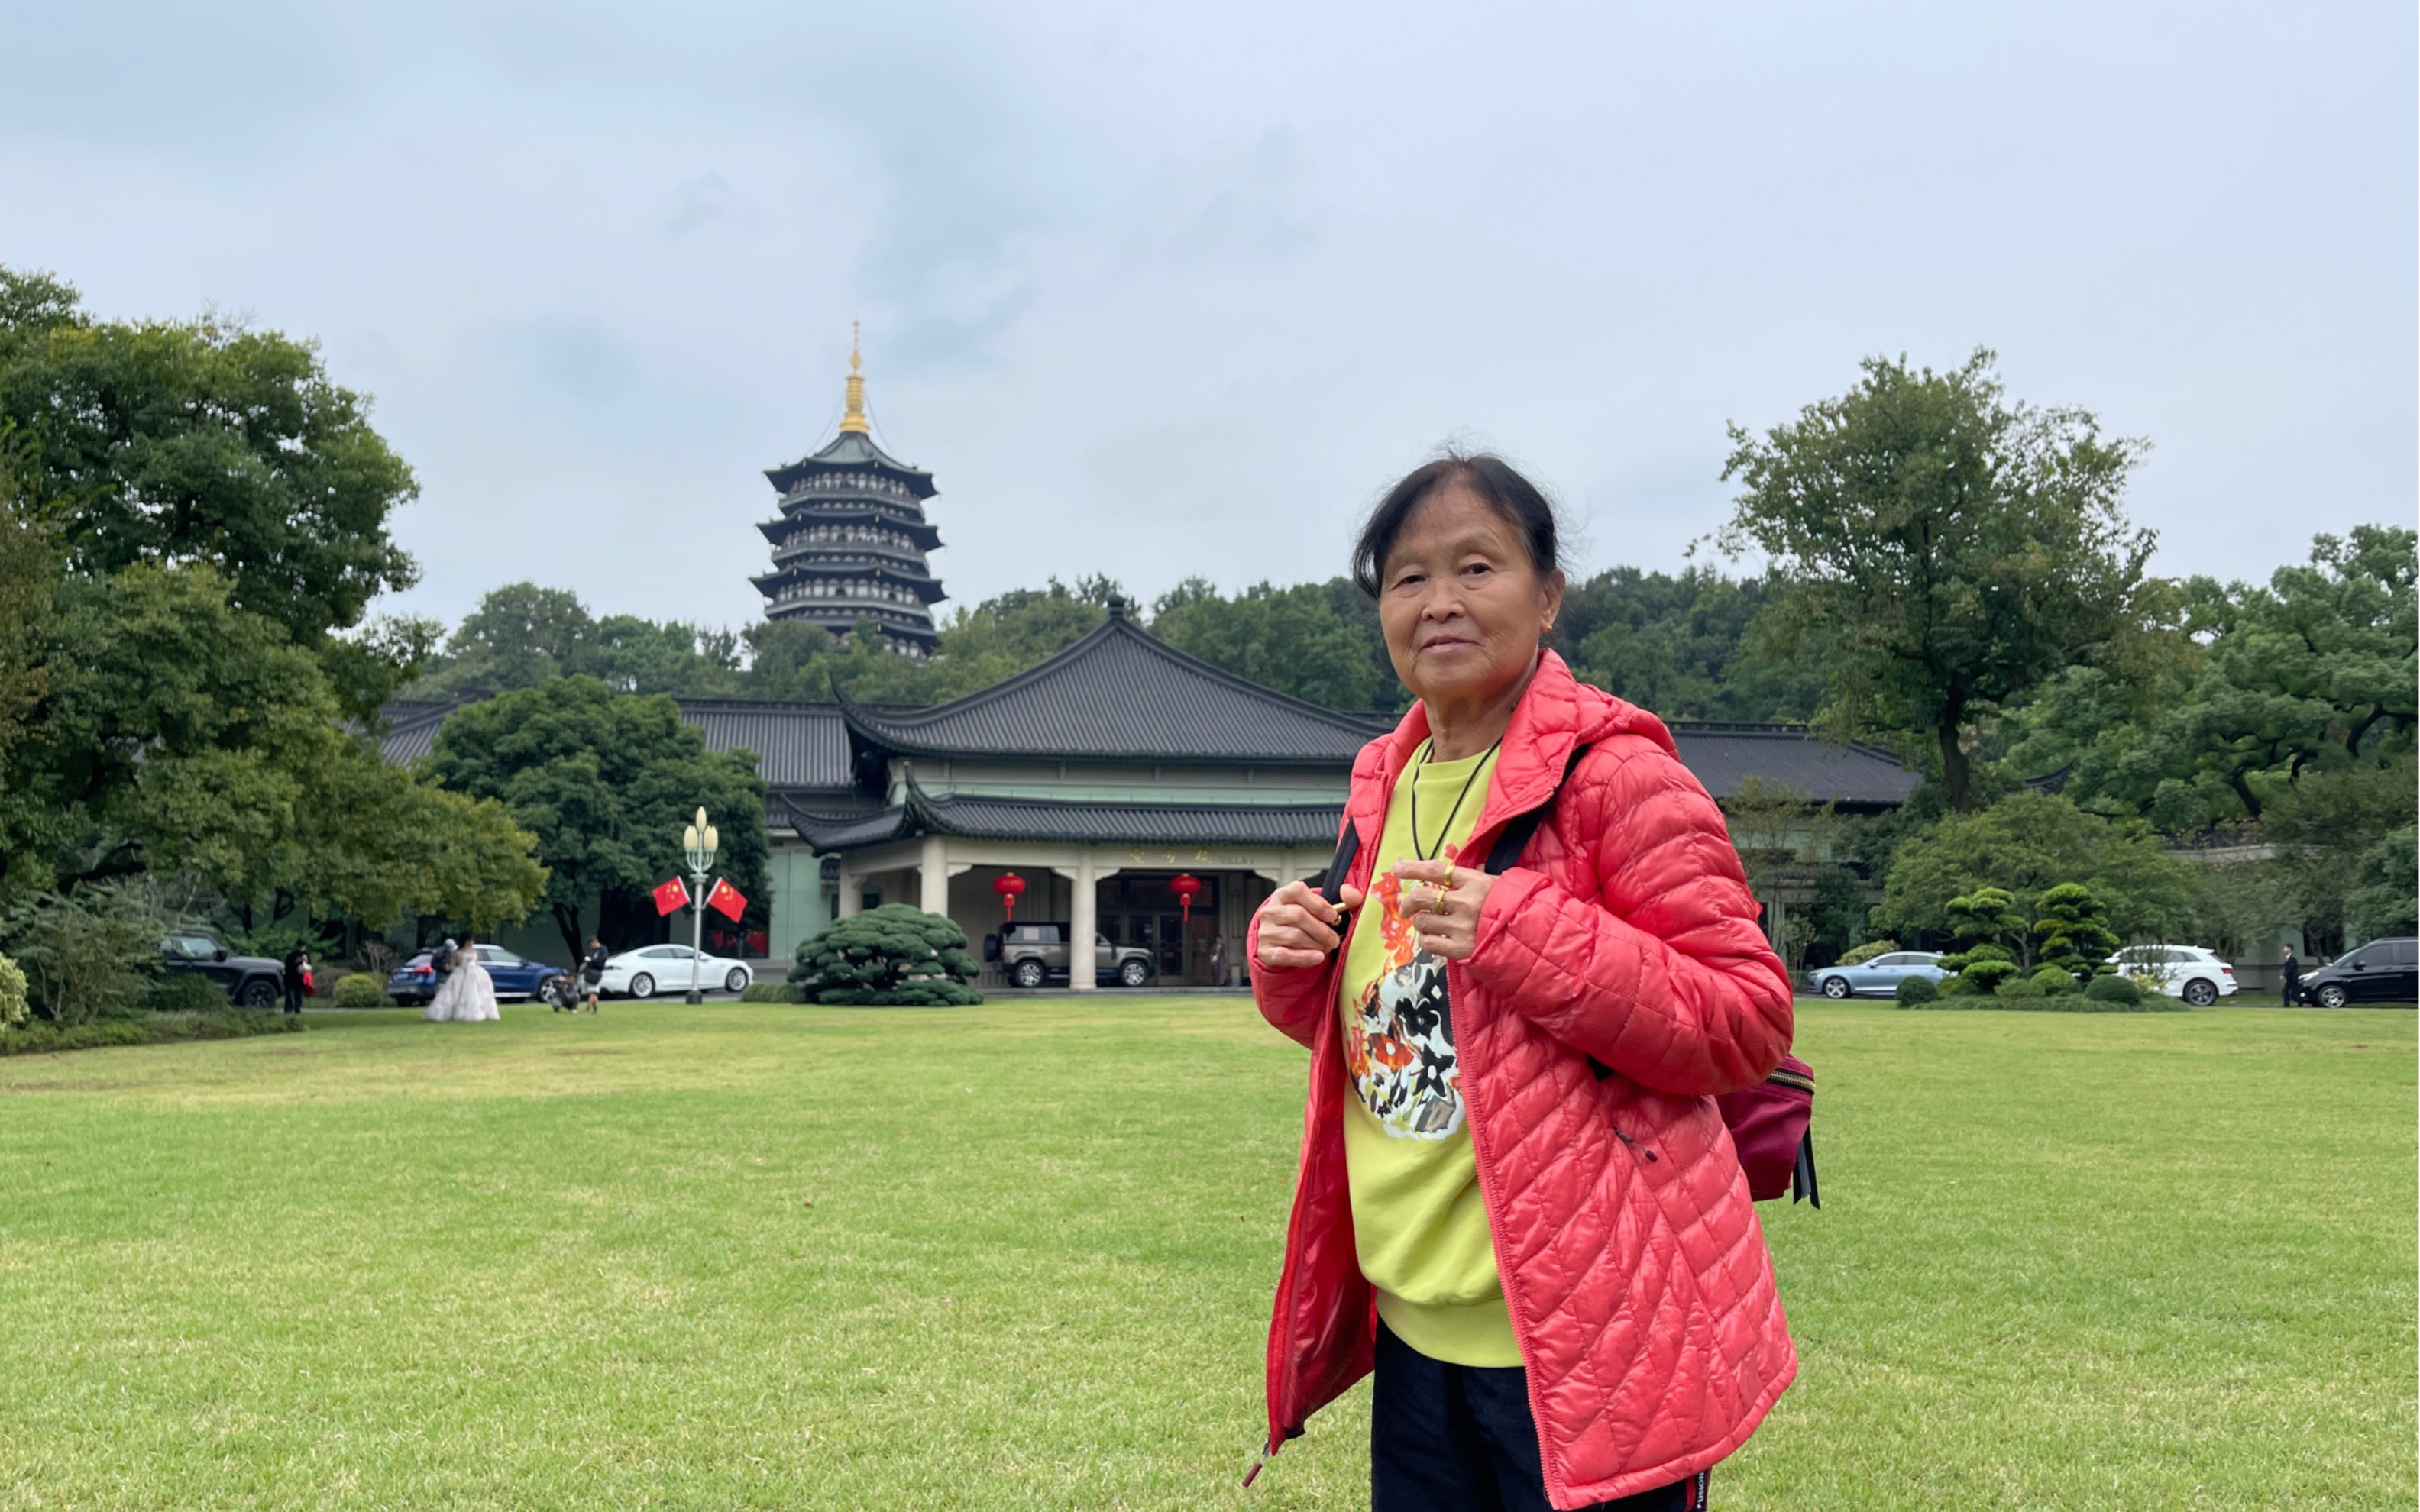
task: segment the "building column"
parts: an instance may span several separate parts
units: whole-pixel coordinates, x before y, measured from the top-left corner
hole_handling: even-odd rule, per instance
[[[861,897],[858,879],[846,856],[842,856],[837,882],[836,917],[840,918],[854,918],[860,913]]]
[[[944,837],[929,833],[923,840],[919,870],[920,879],[920,908],[924,912],[947,917],[949,912],[948,890],[949,872]]]
[[[1090,851],[1080,852],[1073,878],[1068,945],[1070,990],[1091,992],[1096,987],[1096,961],[1094,941],[1097,929],[1097,899],[1095,869]]]

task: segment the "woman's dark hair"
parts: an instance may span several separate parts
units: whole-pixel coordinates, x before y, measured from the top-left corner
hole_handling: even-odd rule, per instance
[[[1379,597],[1384,563],[1412,514],[1422,501],[1451,485],[1464,486],[1496,511],[1522,538],[1532,566],[1542,578],[1559,569],[1561,563],[1555,509],[1540,489],[1501,458],[1486,452],[1468,455],[1451,452],[1411,471],[1390,488],[1373,510],[1356,544],[1352,560],[1353,581],[1370,597]]]

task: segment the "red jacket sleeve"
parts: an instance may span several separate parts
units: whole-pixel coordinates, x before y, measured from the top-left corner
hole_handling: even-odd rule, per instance
[[[1308,1048],[1312,1046],[1324,1003],[1332,994],[1334,953],[1320,966],[1277,970],[1261,964],[1257,945],[1261,916],[1256,911],[1249,929],[1246,945],[1248,967],[1256,1005],[1269,1024]]]
[[[1497,880],[1484,903],[1466,972],[1480,984],[1563,1041],[1642,1086],[1679,1095],[1714,1095],[1756,1084],[1771,1072],[1791,1045],[1793,1017],[1792,983],[1758,925],[1758,911],[1718,809],[1685,767],[1659,748],[1644,752],[1592,752],[1567,784],[1548,825],[1565,850],[1564,877],[1595,879],[1594,896],[1576,894],[1540,871],[1516,867]]]

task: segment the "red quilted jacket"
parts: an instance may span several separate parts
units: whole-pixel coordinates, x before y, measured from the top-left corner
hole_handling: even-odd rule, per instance
[[[1448,966],[1460,1082],[1506,1302],[1523,1360],[1551,1504],[1573,1509],[1673,1483],[1733,1453],[1792,1379],[1796,1364],[1753,1204],[1714,1096],[1761,1081],[1789,1049],[1792,1029],[1792,983],[1767,944],[1721,815],[1654,717],[1578,682],[1548,651],[1512,717],[1466,856],[1481,858],[1509,820],[1546,803],[1576,746],[1590,746],[1523,857],[1488,893],[1471,957]],[[1312,1051],[1304,1139],[1266,1357],[1271,1450],[1372,1368],[1375,1325],[1373,1289],[1359,1272],[1350,1211],[1341,1112],[1350,1092],[1341,1048],[1337,951],[1323,969],[1270,970],[1258,964],[1256,919],[1249,959],[1257,1004],[1271,1023]],[[1391,788],[1428,730],[1419,706],[1357,760],[1346,815],[1363,840],[1351,881],[1367,889]]]

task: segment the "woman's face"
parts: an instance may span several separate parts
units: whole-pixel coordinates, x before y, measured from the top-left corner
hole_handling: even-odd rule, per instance
[[[1544,633],[1551,627],[1563,593],[1561,573],[1539,574],[1513,525],[1467,487],[1450,484],[1416,506],[1381,567],[1378,609],[1391,661],[1404,687],[1431,704],[1482,701],[1503,694],[1528,674]]]

